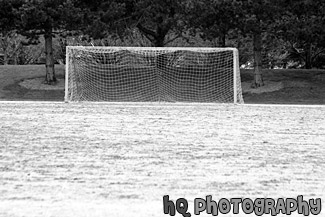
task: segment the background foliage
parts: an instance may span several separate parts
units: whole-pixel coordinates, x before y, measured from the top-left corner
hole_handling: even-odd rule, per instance
[[[321,0],[285,0],[281,1],[275,0],[175,0],[171,1],[149,0],[95,0],[91,1],[81,0],[62,0],[58,1],[50,0],[0,0],[0,51],[2,64],[40,64],[45,62],[44,41],[41,36],[50,27],[53,38],[53,55],[55,63],[65,64],[65,45],[116,46],[188,46],[237,47],[240,51],[240,58],[241,66],[245,68],[253,68],[254,56],[253,37],[256,33],[261,34],[262,42],[262,63],[264,68],[325,68],[325,2]]]

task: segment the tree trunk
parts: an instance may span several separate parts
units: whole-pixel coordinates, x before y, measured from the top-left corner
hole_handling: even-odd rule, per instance
[[[166,33],[161,26],[158,26],[157,31],[156,30],[157,34],[154,37],[153,46],[158,47],[164,47],[164,44],[167,31]],[[164,69],[167,65],[167,58],[166,54],[163,53],[157,56],[157,67],[161,69]]]
[[[3,65],[8,65],[8,56],[7,51],[4,51],[3,60]]]
[[[157,28],[156,33],[156,35],[154,37],[154,46],[157,47],[164,47],[165,43],[164,45],[166,34],[167,36],[168,31],[166,31],[164,27],[159,25]]]
[[[7,52],[9,51],[7,51],[8,45],[8,33],[3,33],[3,36],[0,35],[0,45],[3,49],[2,50],[3,54],[0,53],[0,66],[1,64],[3,65],[7,65],[8,63],[8,56]]]
[[[9,64],[9,60],[8,55],[9,57],[8,52],[8,45],[2,44],[4,45],[3,48],[3,65],[8,65]]]
[[[45,83],[48,84],[55,84],[57,80],[55,75],[54,64],[53,52],[52,41],[52,32],[53,31],[49,30],[45,33],[44,38],[45,36],[45,45],[46,63],[46,72]]]
[[[18,58],[16,53],[14,53],[12,57],[12,63],[13,65],[17,65],[18,63],[17,58],[18,60]]]
[[[306,45],[306,50],[305,55],[306,53],[305,59],[306,57],[305,62],[305,68],[308,69],[312,69],[312,47],[311,43],[308,43],[307,47]]]
[[[264,83],[262,75],[262,37],[261,33],[257,32],[253,34],[254,59],[254,80],[252,84],[252,88],[256,88],[259,87],[264,86]]]
[[[152,44],[153,44],[154,47],[164,47],[165,36],[163,35],[157,35],[157,37],[155,37],[155,38]]]
[[[141,33],[142,34],[150,41],[152,46],[155,47],[164,47],[165,38],[168,32],[169,31],[164,30],[164,28],[160,26],[157,27],[156,31],[153,31],[145,27],[140,24],[138,24],[137,27]]]
[[[218,37],[218,41],[219,47],[226,47],[226,34],[223,33]]]

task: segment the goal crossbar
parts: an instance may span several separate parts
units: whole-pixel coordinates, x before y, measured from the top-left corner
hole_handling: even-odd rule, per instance
[[[81,49],[90,51],[101,50],[113,50],[117,51],[120,50],[139,51],[148,51],[152,50],[161,51],[176,51],[180,50],[193,51],[205,52],[218,51],[230,51],[228,50],[236,51],[237,49],[238,48],[228,47],[134,47],[106,46],[66,46],[66,49]]]

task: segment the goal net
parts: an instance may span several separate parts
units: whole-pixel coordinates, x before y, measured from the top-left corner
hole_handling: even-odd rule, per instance
[[[68,46],[66,50],[66,75],[65,102],[76,101],[95,101],[118,102],[200,102],[223,103],[243,103],[238,56],[238,51],[234,48],[187,48],[175,47],[171,48],[143,47],[92,47]]]

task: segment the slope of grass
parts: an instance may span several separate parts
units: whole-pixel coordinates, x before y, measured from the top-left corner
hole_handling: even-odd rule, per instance
[[[283,104],[325,104],[325,70],[263,70],[264,79],[265,83],[270,82],[283,82],[283,88],[277,91],[258,94],[254,94],[244,93],[244,99],[246,103],[254,103],[258,104],[260,103]],[[242,82],[252,82],[254,75],[252,70],[242,70],[241,73]]]
[[[0,100],[22,100],[59,101],[63,101],[64,94],[64,90],[32,90],[21,87],[19,84],[22,80],[43,77],[45,78],[45,65],[0,65]],[[56,74],[58,79],[64,79],[64,65],[55,65]]]
[[[253,103],[257,104],[261,103],[284,104],[325,104],[325,70],[264,70],[264,79],[265,83],[272,82],[282,82],[283,88],[277,91],[260,93],[256,94],[244,91],[244,97],[245,103]],[[45,77],[45,65],[9,65],[7,66],[0,66],[0,100],[30,100],[63,101],[64,95],[64,90],[33,90],[25,88],[19,85],[20,82],[27,79]],[[241,76],[242,82],[251,82],[253,79],[253,70],[241,70]],[[56,65],[55,68],[58,79],[64,79],[64,65]]]

